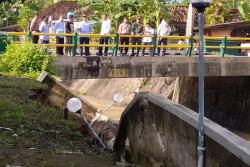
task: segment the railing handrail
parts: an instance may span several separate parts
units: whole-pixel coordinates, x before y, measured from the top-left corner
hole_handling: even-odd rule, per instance
[[[12,39],[15,40],[15,36],[21,35],[25,35],[29,37],[32,35],[54,36],[70,36],[74,39],[72,44],[59,44],[53,43],[47,44],[43,44],[41,45],[50,46],[68,46],[72,47],[76,50],[77,47],[82,46],[80,47],[84,46],[109,47],[113,47],[114,49],[113,55],[115,56],[117,55],[117,51],[119,47],[132,47],[136,48],[143,47],[147,47],[152,49],[152,52],[150,51],[151,56],[154,56],[155,49],[157,48],[161,48],[165,47],[170,48],[188,48],[187,55],[187,56],[191,56],[191,55],[193,48],[197,48],[200,46],[196,44],[195,44],[193,40],[197,40],[200,38],[197,36],[174,36],[170,35],[166,36],[156,35],[158,34],[150,35],[136,35],[114,34],[81,34],[76,32],[74,33],[58,33],[60,34],[52,33],[42,33],[38,32],[34,33],[28,32],[10,32],[8,33],[12,35]],[[206,45],[205,44],[204,48],[211,49],[220,49],[222,58],[224,56],[226,49],[250,49],[250,47],[246,46],[227,46],[227,42],[229,42],[228,40],[248,41],[250,38],[248,37],[216,37],[204,36],[204,40],[221,40],[222,44],[220,46]],[[150,45],[131,45],[133,44],[123,45],[119,44],[119,37],[123,37],[138,38],[150,37],[153,38],[153,43]],[[114,43],[106,44],[93,43],[87,44],[80,44],[77,42],[77,38],[83,37],[111,37],[115,38]],[[189,40],[189,44],[173,44],[161,45],[157,45],[157,44],[156,40],[160,38],[175,39],[185,39]],[[74,52],[73,56],[74,54],[75,56],[75,50]]]

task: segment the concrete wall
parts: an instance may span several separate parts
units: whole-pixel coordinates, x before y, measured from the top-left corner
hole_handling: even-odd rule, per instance
[[[99,116],[98,111],[99,113],[98,109],[87,101],[83,99],[69,90],[68,88],[58,81],[56,81],[53,77],[49,76],[46,72],[43,72],[39,77],[37,80],[43,83],[44,83],[48,84],[49,90],[48,100],[53,104],[61,108],[67,108],[67,102],[70,98],[75,97],[81,100],[83,105],[82,106],[82,114],[86,117],[89,122],[93,121],[97,117]],[[114,138],[117,132],[118,126],[118,122],[115,121],[104,116],[102,116],[102,118],[97,121],[93,124],[93,127],[96,131],[99,136],[103,139],[105,143]],[[91,132],[90,135],[92,135]]]
[[[55,65],[56,65],[58,73],[57,75],[61,77],[65,81],[71,81],[75,79],[79,79],[102,78],[138,78],[163,77],[175,77],[190,76],[188,77],[198,76],[198,60],[197,56],[191,57],[178,56],[142,57],[75,57],[64,57],[59,57]],[[224,57],[206,56],[204,59],[204,63],[205,71],[204,69],[205,76],[250,76],[250,59],[247,57],[234,56],[230,57]]]
[[[191,110],[183,106],[173,102],[161,96],[145,93],[141,93],[131,102],[122,115],[116,140],[114,146],[114,148],[120,155],[124,150],[126,138],[129,142],[129,153],[126,157],[134,163],[147,167],[148,166],[153,166],[157,167],[164,166],[190,167],[197,166],[197,161],[198,157],[197,153],[198,139],[198,114]],[[208,119],[205,119],[205,145],[206,149],[205,153],[204,162],[204,167],[214,167],[218,166],[229,167],[247,167],[250,163],[250,146],[246,141],[235,135],[226,129]]]
[[[204,84],[204,88],[205,116],[215,122],[228,129],[250,133],[250,87],[249,89],[250,81],[250,77],[205,77]],[[177,79],[174,95],[173,101],[183,105],[193,110],[194,111],[198,112],[198,77],[182,77]]]

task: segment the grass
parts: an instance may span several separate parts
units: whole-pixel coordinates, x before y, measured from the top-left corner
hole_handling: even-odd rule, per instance
[[[64,150],[73,151],[83,151],[88,154],[102,154],[100,149],[94,149],[88,142],[87,138],[83,134],[81,130],[81,123],[76,116],[70,113],[67,120],[63,119],[63,110],[49,104],[47,100],[47,85],[42,84],[32,79],[12,77],[0,76],[0,127],[10,128],[14,131],[9,131],[0,129],[0,150],[11,148],[12,149],[33,148],[40,149],[53,154],[59,153]],[[2,162],[8,161],[2,157],[0,152],[0,167]]]

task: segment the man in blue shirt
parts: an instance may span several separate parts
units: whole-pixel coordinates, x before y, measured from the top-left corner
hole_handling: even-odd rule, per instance
[[[65,27],[64,23],[63,19],[64,21],[64,17],[65,16],[61,15],[59,20],[55,23],[54,29],[54,33],[65,33]],[[56,44],[64,44],[64,36],[56,36]],[[60,47],[56,47],[56,51],[57,55],[63,55],[63,46],[58,46]]]
[[[83,21],[79,24],[78,31],[79,29],[79,34],[90,34],[91,30],[92,32],[92,27],[91,23],[87,20],[87,16],[85,15],[83,15]],[[84,44],[89,44],[89,35],[88,37],[84,36],[82,36],[78,39],[80,40],[80,44],[86,43]],[[89,50],[89,46],[86,46],[85,49],[85,56],[89,56],[90,54]],[[83,54],[83,50],[81,45],[80,49],[80,53],[81,57]]]

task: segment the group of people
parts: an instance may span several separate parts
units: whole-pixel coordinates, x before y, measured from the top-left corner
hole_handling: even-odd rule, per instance
[[[53,32],[59,35],[56,38],[56,44],[64,44],[64,37],[59,34],[68,33],[73,33],[77,29],[80,35],[79,40],[80,44],[89,44],[90,39],[89,36],[81,36],[81,34],[90,34],[92,31],[92,24],[88,20],[86,15],[82,15],[82,20],[75,29],[74,26],[74,19],[73,15],[69,15],[69,20],[64,24],[64,17],[63,14],[55,24]],[[128,17],[124,17],[123,23],[119,25],[118,34],[123,35],[155,35],[155,30],[151,26],[149,22],[145,26],[142,22],[141,17],[137,17],[135,22],[131,26],[129,23]],[[30,32],[36,32],[49,33],[49,28],[51,25],[52,17],[44,18],[40,26],[38,20],[40,15],[37,13],[31,22],[30,27]],[[105,13],[102,17],[101,30],[100,35],[109,35],[111,31],[111,21]],[[157,30],[157,34],[161,36],[165,36],[170,35],[171,29],[168,23],[163,20],[162,21]],[[151,37],[132,37],[132,45],[151,45],[153,38]],[[108,47],[105,47],[103,55],[103,47],[99,47],[97,54],[99,56],[108,56]],[[129,45],[129,37],[120,37],[120,45]],[[120,56],[127,56],[129,47],[120,47]],[[50,36],[42,35],[41,34],[40,39],[41,43],[48,44]],[[139,56],[141,49],[142,48],[138,47],[136,53],[134,47],[132,47],[132,52],[130,56]],[[158,38],[158,45],[167,45],[167,38]],[[62,46],[56,46],[56,55],[64,55]],[[104,37],[100,37],[99,42],[101,44],[108,44],[108,37],[102,36]],[[71,57],[71,47],[67,46],[65,48],[65,54]],[[38,43],[39,39],[39,35],[32,35],[32,39],[33,43]],[[72,36],[65,36],[66,44],[72,44]],[[85,46],[85,56],[90,56],[89,46]],[[83,57],[83,47],[80,47],[79,54]],[[160,56],[161,47],[157,47],[157,55]],[[163,48],[162,57],[166,54],[166,47]],[[142,56],[146,55],[145,54],[145,47],[143,47],[142,52]]]

